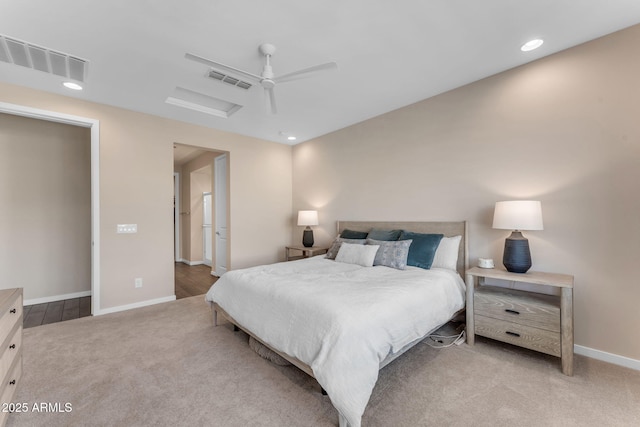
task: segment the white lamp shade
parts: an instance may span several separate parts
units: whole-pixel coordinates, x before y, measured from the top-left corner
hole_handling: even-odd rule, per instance
[[[297,226],[313,226],[318,225],[318,215],[317,211],[313,210],[302,210],[298,212],[298,219]]]
[[[543,223],[541,205],[541,201],[503,201],[496,202],[494,211],[493,226],[494,229],[524,230],[543,230]]]

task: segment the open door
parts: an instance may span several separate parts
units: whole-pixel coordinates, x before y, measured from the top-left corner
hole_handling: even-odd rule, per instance
[[[211,268],[212,265],[212,254],[213,250],[212,237],[212,198],[210,192],[205,192],[203,195],[203,228],[202,232],[203,238],[203,263]]]
[[[227,260],[228,256],[227,249],[227,221],[228,223],[227,213],[227,154],[215,157],[214,167],[215,185],[215,204],[214,202],[215,216],[215,275],[220,276],[226,272],[228,263]]]

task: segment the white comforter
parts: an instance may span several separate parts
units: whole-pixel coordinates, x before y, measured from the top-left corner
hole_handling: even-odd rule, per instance
[[[390,353],[394,353],[449,320],[455,312],[464,307],[465,284],[457,273],[449,270],[439,269],[426,270],[410,267],[403,271],[381,266],[365,267],[332,261],[320,256],[301,260],[230,271],[223,275],[207,293],[207,301],[216,302],[239,323],[271,346],[308,364],[341,416],[341,426],[346,421],[350,427],[358,427],[378,376],[380,364]]]

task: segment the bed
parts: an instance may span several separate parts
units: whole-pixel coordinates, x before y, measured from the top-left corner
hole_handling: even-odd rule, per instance
[[[206,299],[212,306],[215,326],[219,313],[233,324],[317,380],[338,412],[340,427],[360,427],[362,416],[378,377],[378,371],[429,335],[464,309],[465,295],[464,272],[468,264],[466,222],[381,222],[341,221],[337,223],[338,235],[345,231],[402,230],[418,233],[438,233],[450,238],[460,235],[456,259],[445,268],[429,268],[407,267],[403,270],[384,266],[368,267],[327,259],[323,256],[230,271],[221,277],[207,293]]]

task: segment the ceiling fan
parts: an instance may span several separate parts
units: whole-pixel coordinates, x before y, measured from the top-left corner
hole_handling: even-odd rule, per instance
[[[321,71],[335,69],[337,68],[337,62],[330,62],[322,64],[296,71],[276,77],[273,72],[270,59],[277,49],[272,44],[264,43],[259,46],[259,51],[265,58],[265,63],[261,74],[259,75],[245,71],[189,53],[185,53],[185,58],[198,62],[223,71],[237,74],[254,81],[260,84],[263,88],[269,104],[271,112],[276,115],[277,111],[274,88],[277,84],[291,81],[303,78],[309,77],[314,73]]]

